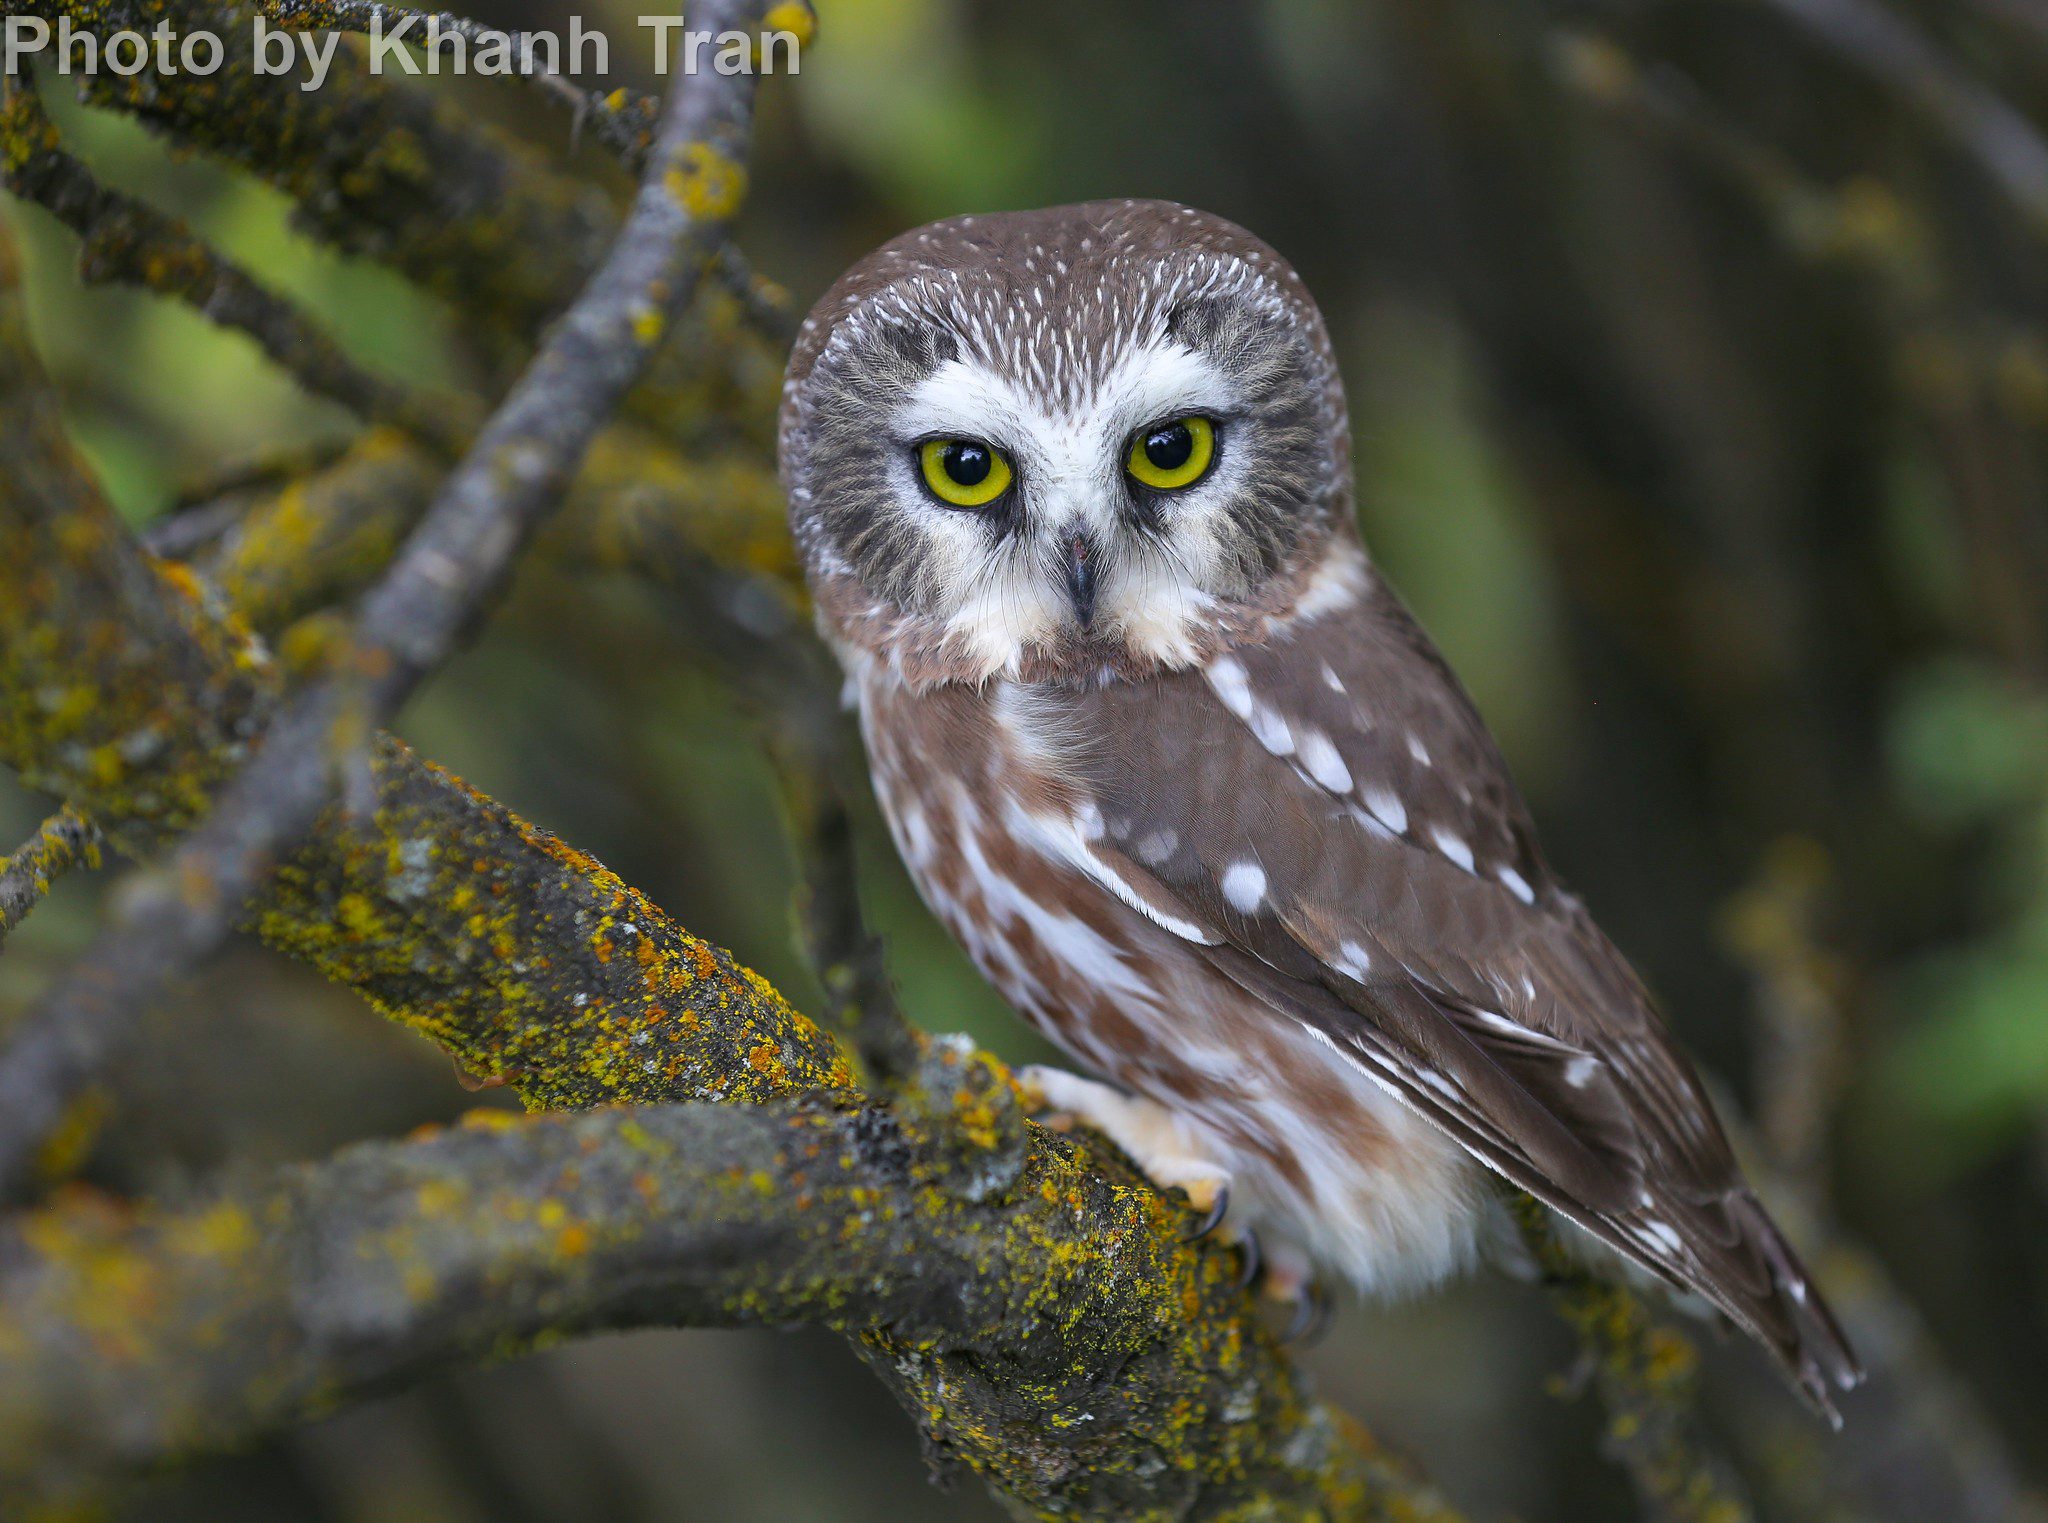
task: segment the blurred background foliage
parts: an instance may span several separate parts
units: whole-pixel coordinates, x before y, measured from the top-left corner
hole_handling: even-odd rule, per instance
[[[830,0],[799,84],[770,91],[745,246],[803,304],[869,246],[931,216],[1101,196],[1173,196],[1239,219],[1294,259],[1329,312],[1352,393],[1366,539],[1463,673],[1519,770],[1555,859],[1663,994],[1673,1020],[1807,1206],[1875,1247],[1987,1409],[2022,1471],[2048,1477],[2048,386],[2048,15],[2035,0],[1442,0]],[[616,1339],[438,1381],[152,1491],[132,1518],[515,1523],[992,1517],[982,1496],[926,1488],[910,1430],[830,1339],[706,1333]],[[675,655],[660,609],[632,587],[534,577],[483,640],[410,711],[403,729],[431,755],[611,864],[683,920],[810,1000],[788,933],[789,869],[771,787],[743,722],[718,686]],[[472,1104],[441,1057],[295,969],[242,947],[154,1019],[122,1071],[119,1116],[91,1171],[108,1188],[154,1190],[447,1117]],[[1485,1516],[1594,1521],[1631,1515],[1584,1404],[1552,1388],[1570,1354],[1535,1293],[1493,1278],[1411,1307],[1347,1313],[1313,1359],[1328,1390]],[[78,433],[126,514],[145,522],[232,460],[345,438],[350,420],[301,396],[247,344],[175,306],[77,284],[68,236],[37,211],[7,207],[30,253],[35,322]],[[65,131],[106,181],[172,209],[329,320],[372,365],[429,382],[464,383],[449,314],[396,278],[295,236],[281,196],[50,93]],[[872,897],[912,1012],[1021,1057],[1036,1050],[921,911],[869,818]],[[76,879],[10,943],[0,967],[0,1020],[81,946],[101,883]],[[514,83],[444,79],[434,86],[608,182],[617,170]],[[1747,1347],[1709,1352],[1713,1399],[1737,1415],[1781,1404]],[[626,0],[596,1],[619,81],[644,82],[649,39]],[[1746,1452],[1771,1517],[1863,1516],[1803,1509],[1765,1445]],[[478,3],[485,22],[566,28],[561,0]],[[42,807],[0,780],[0,827],[25,836]]]

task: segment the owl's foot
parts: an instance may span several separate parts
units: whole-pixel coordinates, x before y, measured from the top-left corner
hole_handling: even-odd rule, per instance
[[[1044,1100],[1043,1123],[1061,1131],[1078,1124],[1102,1133],[1127,1154],[1160,1190],[1180,1189],[1200,1216],[1189,1238],[1205,1237],[1223,1225],[1229,1207],[1230,1170],[1204,1156],[1204,1142],[1182,1118],[1166,1107],[1061,1069],[1036,1065],[1018,1070],[1018,1082]]]
[[[1310,1347],[1321,1341],[1331,1325],[1334,1311],[1332,1298],[1321,1280],[1311,1279],[1301,1286],[1293,1302],[1293,1311],[1286,1326],[1279,1335],[1284,1344]]]
[[[1259,1295],[1287,1313],[1278,1335],[1284,1344],[1314,1345],[1327,1332],[1335,1309],[1332,1297],[1307,1260],[1283,1247],[1276,1250],[1262,1268],[1259,1281]]]

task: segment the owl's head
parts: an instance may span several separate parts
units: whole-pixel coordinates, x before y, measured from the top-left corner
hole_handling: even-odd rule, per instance
[[[829,291],[806,321],[788,370],[781,426],[781,464],[795,532],[827,631],[842,647],[883,657],[917,684],[998,676],[1077,677],[1185,666],[1286,616],[1330,574],[1332,544],[1352,545],[1349,446],[1344,398],[1322,316],[1287,262],[1250,234],[1218,218],[1166,202],[1106,202],[940,222],[903,235],[860,262]]]

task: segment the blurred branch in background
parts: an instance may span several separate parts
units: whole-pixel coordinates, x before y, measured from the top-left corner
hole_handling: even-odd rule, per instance
[[[36,903],[62,875],[78,865],[99,866],[100,834],[92,822],[67,805],[39,826],[35,836],[0,862],[0,940],[23,920]]]
[[[1563,1239],[1553,1218],[1528,1197],[1516,1200],[1517,1225],[1560,1311],[1580,1340],[1583,1377],[1597,1386],[1606,1412],[1605,1442],[1628,1473],[1646,1517],[1668,1523],[1753,1523],[1754,1514],[1731,1463],[1717,1453],[1697,1422],[1693,1404],[1699,1357],[1690,1340],[1650,1316],[1641,1299],[1623,1286],[1594,1274]]]
[[[0,1195],[19,1186],[37,1149],[147,999],[218,945],[279,857],[305,833],[333,796],[335,775],[353,770],[358,738],[394,712],[442,661],[499,590],[524,542],[556,503],[599,429],[640,374],[674,311],[680,311],[740,203],[753,74],[723,90],[676,91],[642,189],[616,244],[368,593],[331,676],[315,680],[279,708],[254,756],[237,770],[206,819],[184,839],[156,877],[129,884],[110,927],[80,973],[51,992],[17,1032],[0,1068]],[[748,15],[735,4],[711,18],[735,26]],[[9,644],[26,651],[37,631],[21,627]],[[16,682],[37,676],[32,659]]]
[[[1743,988],[1765,1036],[1753,1101],[1777,1194],[1879,1376],[1830,1442],[1739,1358],[1700,1350],[1573,1265],[1548,1266],[1605,1410],[1598,1435],[1501,1371],[1554,1356],[1540,1329],[1448,1320],[1406,1370],[1391,1321],[1324,1354],[1321,1374],[1495,1513],[1579,1523],[1632,1510],[1584,1457],[1603,1439],[1648,1517],[1998,1522],[2039,1516],[2022,1477],[2048,1457],[2048,1308],[2035,1137],[2047,1112],[2041,694],[2048,685],[2048,317],[2040,284],[2044,87],[2033,1],[1771,0],[1750,7],[1381,0],[1358,6],[1051,0],[1023,22],[964,0],[843,0],[796,113],[773,114],[749,246],[803,291],[920,214],[1153,191],[1213,203],[1295,253],[1343,331],[1380,341],[1395,306],[1458,394],[1432,415],[1417,345],[1349,354],[1374,548],[1450,633],[1482,697],[1540,718],[1537,800],[1574,876],[1654,970],[1689,1041],[1730,1074],[1750,1068]],[[155,1146],[113,1063],[37,1160],[40,1174],[150,1190],[133,1205],[59,1189],[0,1230],[0,1468],[22,1496],[78,1495],[458,1364],[601,1327],[813,1321],[844,1330],[918,1421],[934,1471],[971,1470],[1031,1515],[1454,1517],[1308,1388],[1252,1316],[1228,1250],[1177,1242],[1186,1220],[1107,1154],[1024,1122],[999,1064],[904,1024],[900,1006],[954,1013],[968,986],[902,952],[889,879],[856,874],[843,723],[802,617],[768,449],[789,307],[726,240],[692,249],[702,286],[649,333],[648,373],[606,418],[526,560],[560,589],[516,591],[481,653],[410,716],[435,737],[490,730],[517,814],[380,732],[358,684],[344,714],[342,796],[248,908],[242,923],[541,1110],[643,1108],[475,1124],[175,1191],[112,1160]],[[71,223],[92,273],[135,282],[249,332],[292,379],[370,425],[305,441],[252,430],[246,462],[123,505],[162,510],[136,547],[65,433],[114,481],[136,434],[105,372],[182,386],[181,348],[121,339],[114,306],[38,308],[67,415],[27,363],[0,366],[0,754],[65,810],[0,870],[0,933],[100,829],[118,855],[153,859],[200,823],[282,709],[348,672],[366,604],[447,488],[448,464],[598,265],[622,224],[615,169],[637,170],[657,123],[651,96],[586,80],[427,90],[341,62],[318,92],[250,68],[247,9],[180,0],[168,12],[230,40],[229,67],[205,90],[159,76],[80,78],[88,109],[17,93],[0,124],[8,184]],[[729,708],[676,709],[668,657],[690,657],[762,732],[788,816],[820,1022],[653,904],[673,893],[720,912],[781,874],[702,771],[628,787],[617,754],[710,743]],[[220,166],[229,210],[264,184],[298,233],[424,290],[451,317],[452,382],[363,359],[377,303],[339,309],[286,270],[306,254],[157,186],[162,156],[100,132],[114,114]],[[704,1448],[684,1463],[669,1403],[611,1391],[605,1434],[650,1405],[689,1509],[728,1523],[741,1498],[704,1492],[707,1450],[769,1499],[818,1370],[784,1382],[766,1438],[716,1426],[732,1393],[685,1363]],[[811,1512],[922,1518],[851,1440]],[[6,941],[10,976],[83,941],[77,884]],[[554,1515],[550,1492],[493,1475],[435,1516]],[[603,821],[644,894],[526,818]],[[279,26],[360,28],[392,7],[262,2]],[[497,114],[558,147],[574,124],[609,152],[582,174],[488,123]],[[302,1447],[262,1450],[299,1488],[258,1516],[317,1516]],[[255,1073],[267,1108],[332,1087],[324,1069]],[[766,960],[782,927],[729,914],[717,937]],[[1523,537],[1482,558],[1476,480]],[[814,1416],[806,1453],[865,1414],[857,1396]],[[562,692],[632,686],[598,726]],[[0,0],[0,15],[83,16],[69,0]],[[162,6],[94,5],[102,26],[151,25]],[[557,24],[553,8],[505,0],[514,30]],[[1704,950],[1717,917],[1739,971]],[[876,935],[899,939],[899,1001]]]
[[[1876,0],[1768,0],[1769,4],[1820,43],[1873,76],[1924,113],[1981,165],[2037,234],[2048,235],[2048,144],[2032,122],[1945,53],[1895,9]]]
[[[188,302],[211,321],[243,331],[312,394],[334,399],[366,421],[390,424],[453,456],[476,427],[461,398],[424,398],[355,364],[335,340],[284,299],[214,251],[177,220],[98,185],[84,165],[61,148],[55,126],[43,112],[30,74],[10,83],[1,134],[11,144],[3,181],[8,191],[46,207],[80,238],[79,273],[85,283],[124,283]]]

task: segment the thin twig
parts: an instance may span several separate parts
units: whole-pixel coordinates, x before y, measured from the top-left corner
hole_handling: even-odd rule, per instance
[[[457,47],[502,42],[520,64],[520,76],[572,112],[575,132],[590,134],[636,173],[653,144],[661,115],[659,98],[624,88],[609,92],[585,88],[553,71],[532,65],[550,49],[533,33],[493,28],[448,12],[433,12],[371,0],[256,0],[256,8],[279,25],[296,30],[331,30],[411,42],[430,52],[451,52]]]
[[[254,497],[316,481],[361,444],[361,437],[294,443],[208,470],[187,484],[140,535],[143,547],[152,555],[171,561],[191,560],[220,543],[244,517]]]
[[[736,245],[728,243],[720,252],[715,268],[722,284],[739,300],[753,325],[766,338],[785,350],[795,342],[799,319],[791,307],[788,290],[756,272]]]
[[[10,855],[0,859],[0,942],[14,929],[65,873],[77,866],[99,867],[101,835],[94,823],[67,805],[42,823],[36,834]]]
[[[152,59],[133,75],[103,71],[72,76],[85,102],[124,113],[189,151],[209,154],[258,177],[294,200],[296,230],[394,269],[470,317],[458,336],[483,346],[490,361],[524,359],[540,325],[557,317],[583,286],[616,235],[618,218],[612,195],[586,177],[572,176],[437,95],[365,68],[334,67],[317,91],[289,75],[259,72],[247,10],[232,0],[176,0],[181,34],[213,33],[226,44],[224,66],[196,89],[188,77],[161,72]],[[152,0],[35,0],[34,13],[106,36],[115,29],[150,30],[163,16]]]
[[[888,970],[884,943],[868,926],[863,912],[852,821],[842,786],[847,731],[834,674],[779,587],[761,578],[729,574],[685,553],[661,568],[662,579],[696,611],[713,613],[715,620],[676,621],[706,652],[760,720],[788,814],[799,871],[798,916],[806,958],[824,991],[830,1025],[846,1035],[878,1092],[916,1084],[925,1042],[902,1008]]]
[[[458,455],[477,422],[475,405],[464,398],[421,396],[411,388],[363,369],[315,320],[198,237],[186,224],[126,195],[102,187],[83,164],[59,146],[58,132],[25,74],[13,82],[0,109],[0,135],[10,144],[0,181],[16,195],[44,207],[80,238],[79,273],[85,284],[131,286],[180,301],[220,327],[244,333],[310,393],[336,401],[365,420],[396,426],[448,456]]]
[[[742,156],[751,115],[753,75],[701,76],[675,92],[632,213],[608,257],[547,340],[360,611],[355,640],[336,677],[316,683],[281,711],[254,760],[227,786],[212,813],[158,868],[127,885],[116,912],[83,962],[37,1005],[0,1061],[0,1194],[21,1188],[38,1146],[147,1000],[217,946],[283,851],[302,837],[334,796],[336,757],[347,758],[450,652],[492,600],[529,535],[556,502],[597,432],[645,366],[667,325],[688,301],[744,195]],[[700,17],[721,29],[739,29],[759,16],[759,0],[720,0]]]

